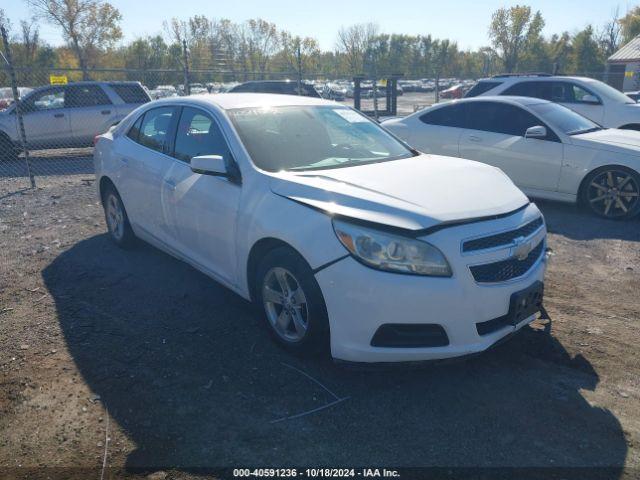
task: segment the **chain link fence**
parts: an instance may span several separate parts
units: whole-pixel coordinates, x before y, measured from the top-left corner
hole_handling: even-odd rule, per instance
[[[158,99],[175,96],[224,92],[243,81],[256,80],[289,80],[293,83],[305,82],[305,89],[314,89],[320,96],[352,105],[357,104],[362,111],[386,111],[391,98],[386,91],[385,75],[379,81],[363,78],[354,85],[353,79],[338,78],[305,72],[239,72],[220,69],[190,69],[185,60],[180,68],[159,70],[105,69],[39,69],[13,63],[6,39],[2,67],[0,71],[0,197],[41,185],[47,179],[77,175],[89,181],[93,175],[92,149],[95,136],[115,125],[141,104]],[[459,97],[476,82],[472,79],[408,79],[390,75],[398,95],[393,106],[401,116],[439,101]],[[583,75],[609,81],[603,72],[582,72]],[[360,92],[360,102],[354,102],[354,88]]]

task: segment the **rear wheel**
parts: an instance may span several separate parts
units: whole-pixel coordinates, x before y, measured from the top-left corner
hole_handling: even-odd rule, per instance
[[[593,213],[604,218],[615,219],[628,219],[640,214],[640,174],[632,169],[620,166],[612,166],[599,169],[589,174],[584,183],[582,194],[582,199],[585,204]]]
[[[329,342],[329,326],[325,303],[319,286],[310,267],[298,253],[286,247],[280,247],[266,254],[257,269],[255,290],[258,303],[262,305],[268,329],[277,343],[289,351],[302,356],[317,354],[327,350]]]
[[[18,159],[18,151],[13,143],[6,135],[2,134],[0,137],[0,161],[14,161]]]
[[[135,243],[135,236],[129,222],[127,214],[122,201],[114,186],[108,186],[103,195],[103,205],[105,213],[105,218],[111,239],[121,248],[131,248]]]

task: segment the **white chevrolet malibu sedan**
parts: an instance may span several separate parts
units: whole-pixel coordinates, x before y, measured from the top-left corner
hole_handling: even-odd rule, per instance
[[[334,359],[357,362],[417,361],[458,356],[482,351],[533,320],[542,306],[546,229],[540,212],[501,170],[477,162],[418,153],[355,110],[326,100],[283,95],[247,94],[221,94],[159,100],[139,108],[118,125],[96,139],[95,169],[109,232],[116,244],[128,248],[137,237],[188,263],[230,289],[262,306],[265,322],[274,339],[291,352],[305,354],[329,348]]]

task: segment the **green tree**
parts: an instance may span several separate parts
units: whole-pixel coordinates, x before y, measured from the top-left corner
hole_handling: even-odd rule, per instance
[[[599,45],[595,37],[593,27],[590,25],[575,35],[572,42],[572,50],[569,58],[571,67],[573,73],[577,73],[584,74],[601,73],[604,67],[602,55]]]
[[[489,29],[489,37],[501,59],[506,72],[512,72],[516,70],[523,52],[535,41],[539,38],[541,31],[544,26],[544,21],[541,14],[537,12],[532,16],[531,7],[517,5],[509,8],[501,8],[493,13]]]

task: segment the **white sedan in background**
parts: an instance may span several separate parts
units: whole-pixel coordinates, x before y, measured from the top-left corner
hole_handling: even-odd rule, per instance
[[[253,94],[223,94],[163,99],[141,107],[107,133],[98,137],[94,157],[97,183],[111,237],[119,246],[131,246],[136,236],[185,261],[232,290],[263,307],[265,322],[275,340],[289,350],[303,355],[329,347],[334,358],[347,361],[378,362],[436,359],[480,352],[533,320],[541,307],[545,266],[546,230],[540,211],[500,170],[476,162],[419,154],[353,109],[329,101],[300,96]]]
[[[466,158],[499,167],[529,196],[553,200],[585,203],[595,214],[608,218],[632,218],[640,213],[640,131],[605,129],[590,120],[567,108],[552,102],[533,98],[500,96],[471,98],[432,106],[404,118],[384,121],[383,126],[422,152]]]

